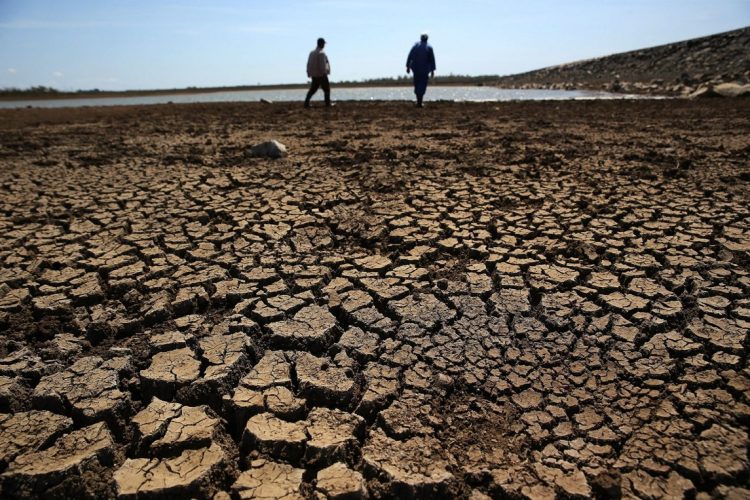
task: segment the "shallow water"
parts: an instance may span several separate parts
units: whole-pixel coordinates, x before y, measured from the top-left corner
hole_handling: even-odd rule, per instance
[[[0,101],[0,108],[37,107],[67,107],[156,104],[169,103],[251,102],[263,99],[274,101],[303,101],[306,94],[306,89],[286,89],[284,90],[266,90],[207,92],[202,93],[121,97],[77,98],[36,100]],[[640,96],[617,94],[600,91],[573,91],[532,89],[528,90],[514,89],[505,89],[483,86],[432,86],[427,90],[426,101],[444,100],[451,101],[490,102],[520,100],[614,99],[629,98],[640,98]],[[382,100],[407,101],[415,100],[411,87],[378,87],[332,88],[332,97],[334,101],[359,101]],[[312,101],[322,101],[323,95],[319,90]]]

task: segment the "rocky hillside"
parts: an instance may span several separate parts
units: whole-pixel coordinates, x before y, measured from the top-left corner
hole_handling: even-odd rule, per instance
[[[504,87],[524,88],[604,89],[613,91],[667,94],[690,94],[713,85],[731,82],[746,85],[750,79],[750,27],[740,29],[715,35],[597,58],[559,65],[519,74],[502,77],[497,84]]]

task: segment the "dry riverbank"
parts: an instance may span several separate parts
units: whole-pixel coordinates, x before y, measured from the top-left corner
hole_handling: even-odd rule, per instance
[[[1,497],[181,495],[301,495],[503,497],[655,497],[700,494],[746,496],[748,482],[750,273],[750,105],[748,101],[568,101],[467,104],[437,103],[419,111],[403,103],[344,103],[332,109],[304,109],[298,104],[231,104],[0,110],[0,493]],[[277,161],[248,156],[250,146],[271,138],[288,145],[290,156]]]

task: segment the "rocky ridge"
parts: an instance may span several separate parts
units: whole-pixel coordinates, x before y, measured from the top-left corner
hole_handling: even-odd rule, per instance
[[[523,73],[501,77],[497,84],[502,87],[519,88],[585,89],[627,93],[641,93],[667,95],[728,96],[735,94],[750,96],[750,35],[750,27],[729,32],[648,48],[554,66]],[[715,87],[729,83],[731,87],[719,88],[718,93]]]

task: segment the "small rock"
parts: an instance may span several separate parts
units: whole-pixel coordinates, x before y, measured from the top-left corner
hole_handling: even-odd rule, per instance
[[[250,150],[250,155],[258,157],[281,158],[287,156],[287,149],[285,145],[275,140],[271,140],[254,146]]]
[[[720,95],[724,97],[750,97],[750,84],[728,83],[722,83],[714,87],[715,92]]]

